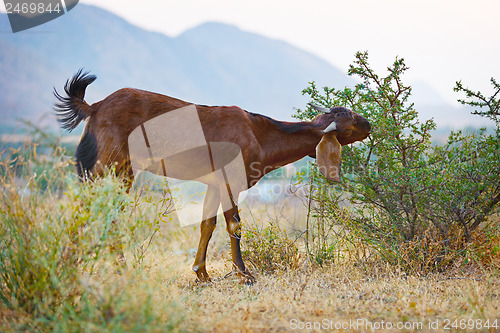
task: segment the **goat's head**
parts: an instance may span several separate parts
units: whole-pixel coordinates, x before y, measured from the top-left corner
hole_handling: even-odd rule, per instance
[[[314,109],[324,113],[317,116],[313,121],[322,131],[322,138],[316,148],[316,157],[317,163],[322,174],[329,180],[339,182],[340,180],[341,156],[341,146],[363,140],[370,134],[371,126],[367,119],[360,115],[344,107],[339,107],[327,108],[310,104]]]

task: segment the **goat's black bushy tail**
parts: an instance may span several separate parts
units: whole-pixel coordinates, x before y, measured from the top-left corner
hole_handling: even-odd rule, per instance
[[[81,121],[92,115],[92,111],[90,105],[86,103],[84,99],[86,87],[92,83],[97,77],[88,73],[90,72],[83,72],[82,68],[69,80],[67,80],[64,88],[66,96],[60,95],[54,87],[54,94],[58,101],[58,102],[54,104],[54,108],[58,116],[58,120],[62,128],[71,131],[76,128]]]

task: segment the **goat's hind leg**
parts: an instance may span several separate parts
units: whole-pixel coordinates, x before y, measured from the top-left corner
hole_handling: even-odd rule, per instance
[[[193,270],[196,274],[199,281],[204,282],[210,282],[210,278],[206,270],[206,258],[207,248],[213,232],[216,226],[217,211],[220,204],[220,197],[218,187],[208,186],[206,195],[204,201],[202,222],[200,227],[201,231],[201,235],[198,249],[193,267]]]
[[[242,258],[240,246],[241,232],[241,225],[240,218],[238,212],[238,208],[235,204],[232,209],[227,210],[224,214],[227,226],[227,231],[230,237],[231,251],[233,263],[238,275],[243,283],[248,284],[253,284],[255,281],[255,279],[246,269]]]

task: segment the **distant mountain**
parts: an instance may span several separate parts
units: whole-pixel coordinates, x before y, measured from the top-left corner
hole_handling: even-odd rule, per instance
[[[96,75],[98,79],[87,90],[86,100],[90,103],[100,100],[120,88],[131,87],[154,91],[196,103],[214,105],[237,105],[250,111],[265,114],[277,119],[290,120],[295,107],[303,107],[308,99],[300,94],[310,81],[316,81],[319,87],[326,86],[338,88],[353,84],[353,79],[320,58],[281,41],[268,38],[241,30],[233,26],[219,23],[206,23],[187,31],[175,38],[142,29],[109,12],[97,7],[81,4],[65,15],[44,25],[12,35],[6,13],[0,16],[0,131],[17,117],[27,118],[57,126],[52,111],[54,100],[52,93],[53,86],[61,91],[66,80],[82,67]],[[485,123],[483,119],[470,116],[469,109],[451,106],[425,82],[414,82],[412,99],[422,119],[435,118],[439,126],[479,126]]]
[[[283,42],[240,30],[233,26],[217,23],[207,23],[190,30],[175,38],[142,29],[109,12],[97,7],[79,4],[75,9],[63,16],[39,27],[15,34],[11,34],[6,14],[0,14],[0,111],[3,122],[18,117],[37,118],[44,114],[50,114],[53,102],[52,87],[62,90],[65,81],[82,67],[96,75],[98,79],[87,90],[86,100],[90,103],[96,102],[119,88],[132,87],[154,91],[196,103],[214,105],[237,105],[254,112],[261,113],[280,119],[290,119],[294,107],[303,107],[306,101],[300,92],[313,80],[322,85],[344,86],[353,83],[349,77],[320,58]],[[55,124],[54,116],[47,116],[48,121]]]

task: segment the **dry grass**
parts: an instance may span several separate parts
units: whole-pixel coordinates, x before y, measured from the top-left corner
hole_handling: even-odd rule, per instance
[[[195,274],[190,270],[195,255],[178,255],[179,250],[156,252],[169,247],[168,232],[176,234],[174,225],[163,229],[165,238],[159,237],[146,256],[143,264],[148,276],[162,276],[164,282],[158,286],[157,294],[170,296],[183,301],[185,320],[181,326],[188,331],[243,332],[330,331],[331,327],[364,319],[369,323],[357,326],[347,326],[342,331],[371,331],[371,325],[385,325],[380,331],[421,331],[444,332],[446,323],[451,329],[454,321],[466,323],[473,319],[474,329],[481,322],[500,323],[500,285],[494,265],[485,266],[483,260],[476,260],[472,254],[457,262],[447,272],[428,274],[424,276],[408,275],[395,267],[369,259],[363,262],[346,259],[321,267],[311,264],[304,255],[299,268],[287,270],[282,267],[269,274],[261,274],[256,270],[257,283],[252,286],[241,285],[235,277],[226,275],[231,272],[230,253],[226,234],[222,221],[216,230],[207,261],[209,273],[215,281],[207,285],[195,284]],[[284,226],[293,224],[292,219],[280,210],[278,214],[269,217],[270,210],[263,210],[265,215],[254,214],[252,220],[246,220],[247,228],[267,217]],[[191,247],[198,242],[198,229],[193,225],[190,232],[184,228],[184,246]],[[387,329],[387,322],[394,324],[405,323],[416,329]],[[428,326],[437,321],[439,330]],[[314,325],[333,325],[327,329],[323,326],[314,329]],[[482,331],[497,332],[496,328],[482,329]],[[312,325],[313,329],[308,329],[307,325]],[[299,325],[305,325],[302,331]]]
[[[304,258],[299,268],[291,270],[277,269],[271,275],[254,272],[258,281],[252,286],[241,285],[233,275],[225,276],[231,271],[230,254],[227,237],[223,223],[219,223],[209,249],[208,270],[215,281],[209,285],[195,284],[195,276],[191,269],[199,232],[198,226],[180,227],[174,224],[164,224],[140,261],[135,260],[132,252],[126,250],[127,267],[117,274],[113,257],[106,257],[91,275],[86,269],[80,272],[80,284],[84,293],[95,299],[90,303],[95,306],[104,323],[95,323],[96,319],[60,316],[61,323],[55,325],[58,331],[79,331],[98,332],[115,331],[242,332],[331,331],[337,325],[347,325],[342,331],[371,331],[370,326],[404,323],[408,325],[423,325],[399,331],[422,331],[445,332],[445,320],[450,320],[450,328],[454,320],[500,321],[500,286],[497,272],[493,269],[481,268],[481,262],[457,263],[453,271],[423,276],[409,276],[396,268],[377,262],[366,261],[362,264],[345,259],[321,268],[312,264]],[[0,307],[0,327],[2,331],[52,331],[21,310]],[[439,330],[430,330],[428,324],[439,320]],[[363,319],[367,321],[359,325],[349,326],[350,321],[356,323]],[[141,325],[123,324],[127,321],[139,321]],[[400,330],[394,329],[379,329],[380,333]],[[75,311],[84,311],[77,303]],[[261,217],[254,217],[260,224]],[[498,331],[493,328],[484,331]],[[85,319],[89,324],[81,323]]]
[[[241,285],[231,276],[223,278],[232,268],[228,261],[229,253],[223,251],[220,258],[210,258],[208,269],[216,281],[208,285],[196,285],[193,274],[190,269],[192,260],[183,261],[176,257],[159,255],[151,251],[146,261],[146,275],[153,277],[163,276],[155,294],[159,297],[165,295],[184,300],[185,320],[181,327],[187,330],[226,332],[278,332],[291,331],[297,325],[311,323],[344,323],[365,319],[375,325],[390,322],[394,324],[401,322],[413,325],[421,324],[424,331],[429,330],[429,322],[439,320],[440,329],[431,331],[444,331],[445,319],[453,320],[500,320],[500,286],[497,273],[481,270],[477,264],[459,267],[452,272],[429,275],[424,277],[408,276],[391,267],[374,264],[363,267],[345,262],[323,268],[311,269],[306,262],[302,269],[290,271],[277,271],[271,275],[257,275],[258,282],[252,286]],[[345,331],[370,331],[370,327],[362,325]],[[175,270],[166,270],[166,267],[175,267]],[[422,331],[407,329],[401,331]],[[395,331],[387,329],[382,331]]]
[[[335,324],[345,326],[339,331],[371,331],[370,326],[404,323],[422,325],[400,331],[445,331],[445,320],[468,323],[472,320],[500,324],[500,300],[498,234],[477,237],[476,248],[483,256],[469,255],[445,272],[422,276],[406,274],[371,257],[360,256],[356,248],[344,250],[344,259],[339,256],[321,268],[306,257],[299,239],[296,246],[302,253],[297,264],[293,254],[294,265],[279,265],[266,274],[254,271],[257,281],[253,286],[241,285],[231,272],[228,238],[222,218],[210,244],[207,263],[214,282],[207,285],[197,284],[191,269],[199,237],[199,225],[182,227],[174,223],[163,224],[151,243],[148,238],[152,233],[159,215],[166,208],[138,198],[131,198],[132,206],[116,181],[107,177],[97,189],[74,185],[66,188],[64,193],[38,190],[35,177],[22,178],[5,173],[1,179],[0,251],[0,331],[5,332],[241,332],[276,332],[299,331],[335,331]],[[241,214],[248,230],[254,227],[263,229],[270,220],[281,228],[275,235],[283,237],[286,229],[294,243],[303,229],[301,208],[294,210],[290,203],[278,202],[267,206],[243,207]],[[95,251],[97,244],[111,245],[114,236],[125,240],[126,267],[116,267],[116,254]],[[122,225],[121,231],[103,238],[103,226],[115,223]],[[75,259],[79,251],[66,257],[66,249],[72,245],[86,250],[89,254]],[[70,166],[64,166],[57,175],[52,167],[52,179],[65,179]],[[268,252],[291,241],[282,239],[264,249]],[[70,235],[77,231],[83,235],[76,244]],[[430,330],[429,323],[438,320],[438,330]],[[368,320],[362,325],[348,325],[363,319]],[[39,284],[39,277],[46,278],[46,284]],[[376,331],[399,331],[393,328]],[[250,243],[243,239],[243,246]],[[492,328],[483,331],[498,331]]]

